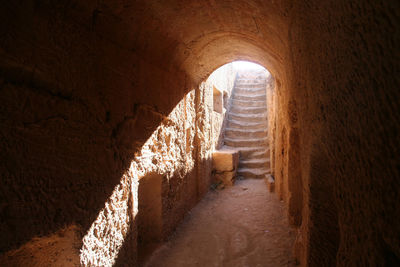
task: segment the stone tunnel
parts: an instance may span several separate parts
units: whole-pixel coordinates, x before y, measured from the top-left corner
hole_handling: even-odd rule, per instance
[[[212,183],[212,154],[218,140],[223,119],[212,110],[213,88],[206,78],[219,67],[236,60],[246,60],[262,65],[271,73],[273,85],[268,92],[268,127],[270,170],[275,182],[275,197],[285,203],[287,220],[297,231],[292,253],[300,266],[399,266],[400,258],[400,197],[399,149],[400,145],[399,27],[400,7],[398,1],[232,0],[181,1],[131,0],[106,1],[91,0],[3,1],[0,14],[0,266],[139,266],[141,254],[140,240],[164,240],[173,233],[184,217],[204,196]]]

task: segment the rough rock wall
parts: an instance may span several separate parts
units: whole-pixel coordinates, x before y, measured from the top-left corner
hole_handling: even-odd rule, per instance
[[[196,104],[195,94],[193,90],[183,98],[169,115],[164,119],[135,156],[121,184],[117,186],[101,212],[83,239],[83,245],[81,253],[81,261],[83,265],[109,266],[113,264],[125,240],[127,232],[132,227],[133,246],[137,243],[136,237],[141,234],[141,230],[149,232],[161,231],[160,240],[168,235],[177,225],[189,209],[196,203],[203,191],[197,187],[198,179],[195,168],[196,160],[205,160],[206,152],[211,142],[204,141],[199,135],[205,135],[209,128],[198,129],[196,126],[209,116],[201,111],[207,96],[202,99]],[[140,205],[138,191],[142,179],[155,174],[161,177],[160,197],[161,201],[161,229],[147,229],[147,225],[142,225]],[[195,143],[195,138],[201,139],[198,146],[207,146],[207,149],[201,150]],[[128,196],[130,191],[133,192],[132,200]],[[205,168],[204,173],[210,172],[210,168]],[[130,248],[133,255],[135,249]],[[134,132],[127,132],[128,135]],[[153,191],[158,191],[155,187]],[[124,261],[126,265],[126,256]]]
[[[291,192],[289,189],[289,179],[291,174],[288,170],[288,163],[289,155],[292,151],[289,142],[289,134],[292,129],[290,115],[288,112],[289,99],[290,95],[288,91],[287,80],[283,80],[275,77],[271,85],[268,86],[267,90],[269,134],[270,148],[271,168],[271,172],[275,179],[275,185],[277,196],[288,204],[291,202]],[[294,214],[289,214],[290,220],[293,224],[293,219],[290,218]]]
[[[211,162],[212,132],[210,128],[212,100],[208,87],[201,85],[200,89],[186,94],[190,88],[184,73],[176,69],[166,69],[162,53],[144,56],[130,47],[136,37],[126,33],[126,23],[115,17],[109,7],[99,7],[94,1],[82,3],[32,3],[6,3],[1,7],[0,80],[0,137],[1,176],[0,187],[0,241],[1,263],[10,263],[17,257],[24,258],[24,250],[12,251],[25,243],[28,250],[35,244],[34,237],[51,238],[52,234],[67,226],[75,232],[83,246],[80,252],[75,243],[61,242],[64,247],[70,245],[70,250],[80,254],[81,264],[110,265],[115,261],[124,264],[136,262],[136,226],[135,217],[138,212],[137,189],[141,177],[153,171],[163,176],[163,236],[167,235],[207,190],[211,179]]]
[[[292,87],[288,86],[289,77],[283,80],[279,79],[274,79],[267,90],[269,129],[271,164],[271,172],[275,179],[275,186],[278,197],[286,202],[289,222],[294,225],[300,226],[302,218],[303,195],[301,170],[302,168],[302,159],[303,155],[300,154],[300,147],[299,128],[302,127],[298,124],[297,103],[299,100],[292,97],[290,92]]]
[[[233,68],[233,63],[228,63],[215,70],[208,78],[206,82],[208,83],[210,87],[215,86],[223,95],[223,113],[213,112],[212,115],[212,130],[214,139],[213,140],[213,149],[220,149],[223,145],[223,136],[227,121],[227,115],[230,109],[231,102],[230,100],[237,72],[237,70]]]
[[[291,102],[298,121],[293,124],[297,131],[294,136],[300,141],[301,169],[304,196],[303,209],[303,220],[298,245],[302,253],[300,258],[303,264],[309,266],[395,266],[399,264],[400,254],[399,240],[400,226],[398,221],[400,210],[398,205],[400,186],[399,160],[400,100],[398,65],[398,48],[400,44],[398,29],[400,14],[398,1],[307,1],[303,3],[299,1],[294,7],[290,32],[293,71],[290,85],[289,116]]]
[[[291,61],[286,63],[287,75],[276,78],[274,91],[270,90],[270,133],[272,144],[271,151],[273,173],[276,179],[278,195],[287,202],[290,221],[297,226],[301,223],[295,249],[302,266],[353,266],[358,265],[391,266],[399,264],[400,252],[398,235],[400,224],[395,220],[399,215],[396,193],[400,191],[398,161],[399,104],[399,78],[395,73],[399,63],[392,56],[398,53],[399,37],[395,29],[399,22],[399,6],[393,2],[364,2],[327,1],[323,3],[315,1],[296,1],[291,11],[289,33]]]
[[[34,238],[29,242],[23,245],[17,249],[0,256],[0,261],[3,266],[30,266],[34,267],[47,266],[80,266],[79,251],[82,242],[79,230],[76,226],[71,226],[66,228],[61,229],[54,233],[48,236]]]
[[[275,159],[275,155],[276,151],[275,150],[276,128],[276,123],[277,119],[276,116],[278,108],[277,107],[278,103],[277,98],[277,94],[278,88],[272,76],[269,76],[269,79],[267,81],[266,90],[268,121],[268,136],[270,155],[270,166],[271,174],[275,177],[275,165],[274,167]]]

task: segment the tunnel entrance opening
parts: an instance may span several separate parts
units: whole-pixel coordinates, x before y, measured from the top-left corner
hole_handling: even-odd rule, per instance
[[[233,184],[235,177],[242,178],[252,178],[267,179],[271,185],[273,185],[272,177],[270,174],[270,157],[268,131],[267,88],[272,86],[272,79],[270,73],[263,67],[257,64],[246,61],[235,61],[221,67],[212,73],[208,80],[213,84],[214,110],[216,112],[224,113],[224,120],[221,131],[220,140],[214,156],[216,180],[224,186]],[[232,81],[231,87],[227,87],[225,83],[221,85],[221,72],[228,76],[224,79]],[[232,166],[217,166],[220,165],[226,165],[227,159]],[[235,150],[240,156],[235,160]],[[231,68],[231,72],[225,70]],[[224,160],[219,158],[227,158]],[[234,166],[235,162],[238,166]],[[273,186],[269,187],[273,190]]]
[[[232,62],[233,68],[237,70],[237,71],[246,72],[252,72],[263,71],[269,73],[266,68],[256,63],[255,63],[248,61],[238,60]]]
[[[138,259],[139,263],[143,263],[146,258],[158,245],[162,238],[162,201],[161,190],[162,176],[156,173],[151,173],[139,179],[138,196],[138,212],[137,216],[138,234]]]

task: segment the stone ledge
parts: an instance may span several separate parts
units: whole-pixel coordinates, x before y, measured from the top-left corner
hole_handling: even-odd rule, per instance
[[[218,181],[221,181],[224,185],[228,186],[232,186],[235,178],[239,160],[239,151],[230,149],[224,149],[213,152],[212,158],[214,178]]]

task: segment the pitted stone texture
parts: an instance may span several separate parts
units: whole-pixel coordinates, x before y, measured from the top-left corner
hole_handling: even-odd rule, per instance
[[[236,70],[231,63],[224,65],[213,72],[207,79],[207,83],[211,85],[213,89],[217,89],[221,92],[222,100],[221,105],[222,105],[220,110],[222,114],[215,112],[212,113],[212,134],[214,138],[213,143],[213,148],[216,150],[221,149],[223,145],[223,134],[226,127],[228,110],[230,110],[230,99],[232,92],[236,75]],[[215,105],[215,98],[214,103]]]

